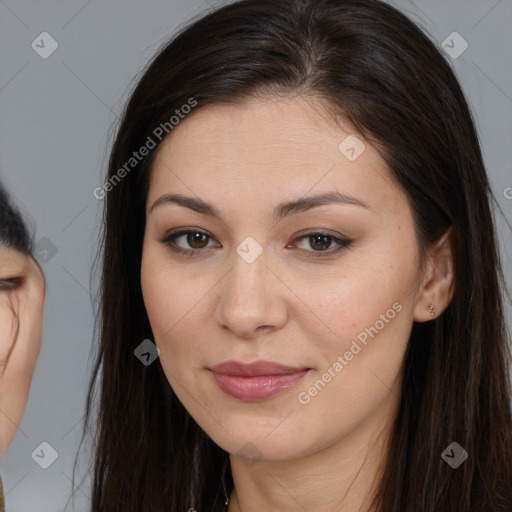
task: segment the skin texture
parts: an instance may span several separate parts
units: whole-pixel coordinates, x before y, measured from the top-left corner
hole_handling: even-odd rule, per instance
[[[0,247],[0,453],[5,453],[15,435],[23,414],[28,397],[30,385],[41,345],[43,312],[45,291],[44,278],[41,269],[35,260],[11,248]]]
[[[160,148],[151,173],[141,271],[142,292],[162,364],[170,385],[194,419],[216,443],[229,452],[235,488],[230,498],[229,511],[291,510],[367,511],[372,488],[381,466],[388,429],[397,412],[405,351],[413,322],[431,321],[426,305],[433,303],[438,316],[450,301],[453,272],[448,236],[444,237],[435,253],[428,258],[424,274],[420,273],[418,243],[408,202],[388,173],[383,159],[366,140],[363,153],[351,162],[337,147],[353,130],[335,125],[314,99],[269,97],[247,101],[240,105],[208,105],[182,121]],[[208,368],[227,360],[249,362],[264,360],[311,369],[297,385],[276,396],[256,403],[234,399],[219,389]],[[374,325],[397,302],[402,308],[361,349],[306,405],[298,400],[299,393],[306,391],[346,353],[362,331]],[[327,204],[276,221],[270,216],[279,203],[334,190],[355,197],[368,206]],[[223,221],[168,202],[151,209],[155,200],[172,192],[207,200],[221,213]],[[175,228],[199,229],[210,237],[196,241],[184,235],[174,241],[176,246],[196,252],[191,256],[174,253],[162,240]],[[264,252],[249,264],[235,250],[248,236],[254,238]],[[334,253],[337,243],[300,237],[321,231],[353,241],[348,247]]]

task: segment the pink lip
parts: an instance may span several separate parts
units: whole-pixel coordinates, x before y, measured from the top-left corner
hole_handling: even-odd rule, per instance
[[[261,361],[250,364],[246,364],[235,361],[228,361],[210,368],[219,388],[227,394],[240,400],[251,401],[262,400],[276,395],[290,388],[300,381],[309,370],[308,368],[286,366],[267,361]]]

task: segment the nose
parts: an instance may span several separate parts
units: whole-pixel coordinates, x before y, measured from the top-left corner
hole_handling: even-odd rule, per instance
[[[286,323],[288,316],[286,298],[287,288],[278,274],[267,266],[268,261],[264,252],[257,259],[249,263],[234,251],[232,260],[233,264],[231,270],[219,284],[220,290],[215,312],[215,319],[218,325],[233,332],[237,337],[245,339],[254,339],[263,334],[282,328]]]

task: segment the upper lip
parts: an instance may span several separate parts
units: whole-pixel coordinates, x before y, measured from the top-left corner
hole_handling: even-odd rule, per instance
[[[269,361],[259,361],[248,364],[236,361],[226,361],[210,368],[211,371],[225,375],[236,376],[243,376],[248,377],[266,375],[283,375],[296,373],[300,371],[309,370],[305,367],[295,367],[283,365]]]

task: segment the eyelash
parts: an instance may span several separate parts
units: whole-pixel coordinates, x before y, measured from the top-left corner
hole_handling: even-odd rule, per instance
[[[320,251],[305,251],[312,253],[307,256],[315,258],[322,257],[327,257],[339,252],[347,248],[352,244],[352,240],[345,238],[339,238],[330,233],[323,231],[314,231],[306,234],[302,234],[294,239],[298,241],[319,236],[327,237],[332,241],[338,244],[338,247],[333,250],[331,249]],[[189,229],[185,230],[181,230],[168,234],[161,242],[169,247],[171,251],[180,254],[186,255],[190,257],[194,257],[205,251],[205,248],[195,249],[184,249],[175,245],[175,240],[183,235],[194,234],[201,234],[205,236],[210,240],[212,237],[205,232],[195,229]]]

